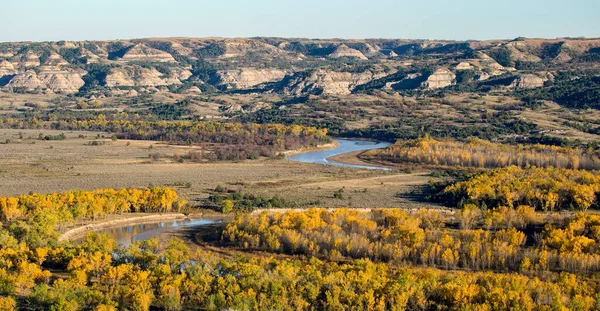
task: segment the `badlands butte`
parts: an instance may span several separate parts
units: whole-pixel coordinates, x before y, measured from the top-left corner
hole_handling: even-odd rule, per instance
[[[233,90],[297,95],[306,94],[348,94],[369,89],[396,90],[445,88],[473,80],[479,82],[489,81],[487,85],[499,85],[508,90],[542,87],[545,82],[553,80],[557,70],[577,66],[597,68],[598,63],[588,61],[599,57],[600,39],[519,39],[507,41],[472,41],[464,42],[417,40],[320,40],[271,38],[221,39],[154,38],[140,40],[21,43],[0,43],[0,85],[3,90],[48,93],[75,94],[83,89],[107,96],[131,95],[140,92],[155,92],[170,86],[185,86],[176,91],[191,93],[199,93],[208,88],[223,91]],[[474,76],[467,79],[461,76],[467,71]],[[502,76],[506,81],[490,82]]]
[[[333,39],[258,38],[152,38],[148,39],[105,41],[18,42],[0,43],[0,112],[5,114],[43,110],[72,109],[97,111],[110,110],[133,112],[150,111],[162,119],[231,119],[242,122],[299,124],[326,127],[335,135],[393,139],[418,137],[425,132],[433,136],[461,138],[472,136],[495,140],[534,139],[541,141],[562,140],[596,141],[599,119],[595,108],[599,106],[600,39],[572,38],[542,39],[518,38],[510,40],[454,41],[382,39],[349,40]]]

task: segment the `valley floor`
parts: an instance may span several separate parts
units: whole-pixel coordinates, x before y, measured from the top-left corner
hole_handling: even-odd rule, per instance
[[[103,188],[145,187],[150,185],[176,187],[179,194],[193,203],[206,198],[218,184],[230,189],[267,197],[279,196],[296,203],[298,207],[390,207],[417,208],[432,204],[417,202],[407,198],[413,190],[427,183],[430,177],[428,171],[416,171],[412,173],[356,169],[300,163],[282,159],[265,159],[237,162],[194,163],[190,162],[179,163],[166,158],[152,160],[152,154],[171,155],[183,155],[199,147],[175,146],[153,141],[111,140],[108,134],[99,132],[71,132],[47,130],[11,130],[1,129],[0,134],[0,152],[0,196],[8,196],[26,194],[30,192],[41,193],[59,192],[77,189],[89,190]],[[38,136],[54,136],[62,133],[67,137],[63,140],[39,140]],[[356,153],[342,157],[342,161],[353,163],[357,162]],[[344,199],[334,198],[333,193],[344,188]],[[91,145],[96,140],[99,145]]]

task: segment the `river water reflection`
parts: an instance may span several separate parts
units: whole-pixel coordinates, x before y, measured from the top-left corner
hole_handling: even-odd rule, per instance
[[[125,247],[136,241],[140,241],[150,239],[163,232],[189,227],[193,227],[214,224],[223,220],[217,219],[184,219],[182,220],[175,220],[156,223],[127,225],[119,227],[105,229],[98,232],[107,233],[121,246]],[[340,139],[334,139],[340,145],[334,149],[302,153],[288,157],[290,160],[317,164],[343,166],[347,167],[367,169],[378,169],[387,170],[388,168],[377,166],[360,165],[348,164],[329,160],[329,158],[338,155],[351,152],[368,150],[388,147],[392,143],[384,142],[377,142],[360,140]]]
[[[166,221],[158,223],[128,225],[120,227],[110,228],[98,231],[100,233],[107,233],[117,242],[119,246],[126,247],[135,241],[141,241],[150,239],[161,233],[166,231],[175,230],[187,227],[193,227],[213,224],[218,222],[221,220],[207,219],[184,219],[182,220],[178,220]],[[83,240],[81,239],[74,241],[77,242]]]
[[[330,160],[328,158],[350,152],[361,151],[384,148],[390,146],[392,143],[384,142],[379,142],[359,140],[341,139],[334,139],[340,145],[335,148],[326,150],[302,153],[290,156],[287,158],[290,160],[308,163],[342,166],[347,167],[367,169],[377,169],[388,170],[388,168],[377,166],[362,165],[348,164]]]

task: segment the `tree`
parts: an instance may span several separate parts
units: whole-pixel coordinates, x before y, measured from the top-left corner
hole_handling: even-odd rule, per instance
[[[4,297],[0,296],[0,310],[5,311],[12,311],[17,310],[17,305],[15,299],[11,297]]]
[[[225,214],[231,213],[233,211],[234,205],[233,201],[229,200],[223,200],[221,203],[221,212]]]
[[[476,205],[472,204],[465,204],[460,211],[456,213],[456,215],[460,222],[461,228],[469,230],[478,220],[481,215],[481,211]]]

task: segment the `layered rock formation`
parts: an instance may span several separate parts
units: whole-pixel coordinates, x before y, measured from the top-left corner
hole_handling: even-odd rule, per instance
[[[381,53],[386,56],[390,58],[398,57],[398,54],[393,51],[394,50],[388,49],[384,49],[386,50],[380,50],[380,54]]]
[[[33,70],[28,70],[28,71],[15,75],[5,87],[5,89],[12,90],[16,88],[21,88],[30,91],[50,91],[54,93],[76,93],[84,84],[83,78],[81,80],[82,73],[66,71],[44,71],[37,73]]]
[[[563,51],[562,51],[551,61],[554,63],[567,63],[571,61],[572,59],[572,57],[567,53]]]
[[[185,89],[184,93],[187,94],[202,94],[202,93],[201,89],[196,86],[193,86],[186,89]]]
[[[40,66],[40,60],[39,55],[31,51],[27,51],[25,54],[19,55],[15,55],[11,60],[15,67],[23,68],[26,67],[35,67]]]
[[[293,95],[297,95],[307,93],[319,93],[337,95],[350,94],[355,87],[368,82],[385,76],[387,73],[379,73],[365,72],[361,73],[339,72],[324,70],[316,70],[314,71],[298,73],[293,76],[285,78],[278,87],[277,91]]]
[[[225,52],[220,58],[232,58],[242,56],[252,52],[255,56],[261,55],[282,56],[288,56],[288,53],[274,46],[252,39],[228,39],[220,42],[225,48]]]
[[[454,68],[457,70],[470,70],[474,68],[469,62],[461,62]]]
[[[329,57],[334,58],[346,57],[357,58],[363,60],[368,60],[368,58],[363,54],[359,51],[355,49],[353,49],[344,44],[342,44],[336,48],[335,51],[328,55]]]
[[[432,74],[431,74],[423,84],[424,88],[433,89],[443,88],[451,85],[455,83],[456,75],[446,68],[439,68]]]
[[[527,46],[525,42],[521,41],[511,42],[505,45],[511,52],[511,56],[513,60],[523,61],[528,62],[540,62],[541,58],[533,54],[527,52]]]
[[[23,88],[27,90],[37,90],[42,88],[42,82],[38,78],[36,72],[33,70],[29,70],[25,72],[17,75],[13,78],[10,81],[5,87],[5,89],[12,90],[16,88]]]
[[[241,68],[243,69],[216,71],[217,85],[224,86],[227,88],[237,88],[241,89],[250,88],[266,82],[271,82],[278,81],[284,78],[286,74],[286,71],[275,69],[267,69]]]
[[[43,66],[54,66],[52,67],[64,66],[69,65],[69,63],[63,59],[60,55],[54,52],[52,52],[47,58],[44,62]]]
[[[136,84],[133,78],[134,74],[126,72],[125,70],[119,70],[113,69],[105,78],[105,85],[108,87],[126,87],[135,86]]]
[[[172,55],[166,52],[152,48],[146,46],[142,44],[136,44],[128,49],[122,57],[122,60],[129,61],[142,61],[165,62],[176,62]]]
[[[111,87],[132,87],[137,86],[146,87],[165,86],[169,85],[180,84],[192,75],[190,71],[180,68],[173,68],[169,74],[164,74],[153,68],[125,67],[127,68],[116,68],[112,69],[105,79],[106,86]]]
[[[16,88],[67,93],[76,92],[85,73],[80,68],[91,72],[87,80],[105,89],[90,88],[91,95],[109,94],[120,87],[135,87],[138,93],[168,91],[165,86],[176,84],[196,85],[207,83],[219,89],[254,90],[258,92],[278,92],[290,94],[349,94],[359,85],[363,85],[360,90],[388,88],[390,92],[419,88],[438,89],[455,84],[455,73],[465,70],[474,70],[475,78],[467,80],[477,88],[480,81],[504,75],[500,80],[512,76],[519,76],[513,84],[488,82],[496,91],[543,86],[545,73],[578,69],[579,64],[583,68],[599,68],[596,54],[600,53],[600,39],[527,39],[459,42],[454,41],[377,39],[357,40],[329,39],[316,40],[296,38],[204,38],[155,38],[151,39],[112,41],[85,41],[26,43],[0,43],[0,87],[10,90]],[[536,66],[514,68],[502,66],[488,55],[496,56],[499,48],[510,50],[510,59],[505,63],[537,62]],[[387,76],[399,69],[411,75],[431,66],[440,67],[430,76],[403,79],[399,76]],[[177,92],[197,94],[199,89],[177,88]],[[370,82],[385,77],[380,81]]]
[[[510,89],[530,89],[535,88],[542,87],[547,79],[543,79],[536,75],[530,74],[524,74],[526,75],[521,75],[516,78],[508,87]]]
[[[17,71],[13,65],[13,64],[8,61],[4,60],[2,61],[0,61],[0,78],[4,76],[6,76],[13,75],[17,73]]]

